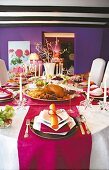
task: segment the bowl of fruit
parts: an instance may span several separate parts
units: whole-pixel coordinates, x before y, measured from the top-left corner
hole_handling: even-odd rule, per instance
[[[5,108],[1,109],[0,110],[0,128],[5,128],[9,127],[12,123],[13,115],[14,117],[15,112],[14,108],[12,106],[6,105]]]

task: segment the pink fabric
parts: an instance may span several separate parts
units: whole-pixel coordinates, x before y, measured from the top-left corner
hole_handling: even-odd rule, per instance
[[[21,73],[25,71],[24,68],[19,66],[20,67],[17,67],[13,68],[13,72],[16,73]]]
[[[69,124],[66,124],[58,130],[56,131],[42,123],[41,126],[41,131],[44,132],[48,132],[57,133],[68,132],[70,129],[68,125]]]
[[[22,67],[18,66],[19,67],[14,67],[13,70],[14,73],[21,73],[25,71],[26,70]]]
[[[41,110],[46,109],[48,109],[48,106],[42,106],[42,105],[38,107],[36,106],[31,106],[25,118],[21,129],[19,134],[18,141],[18,152],[19,160],[20,170],[49,170],[64,169],[69,170],[79,169],[77,170],[85,169],[89,169],[90,157],[92,141],[91,139],[91,135],[82,135],[79,129],[70,137],[63,139],[45,139],[40,137],[35,134],[29,129],[29,137],[25,139],[24,136],[24,132],[26,127],[25,124],[27,118],[31,119],[35,116],[39,114]],[[58,108],[62,108],[67,109],[69,108],[65,105],[61,105],[61,102]],[[75,115],[76,116],[79,114],[76,107],[74,105]]]

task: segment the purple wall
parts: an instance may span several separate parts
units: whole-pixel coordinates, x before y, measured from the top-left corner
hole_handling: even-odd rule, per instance
[[[109,61],[109,28],[105,28],[103,31],[103,38],[101,47],[101,51],[100,54],[101,52],[101,57],[105,59],[107,61]]]
[[[8,69],[8,41],[30,41],[31,47],[31,52],[35,52],[35,42],[41,42],[42,40],[42,32],[71,32],[75,33],[75,73],[81,73],[88,72],[90,69],[92,61],[95,58],[100,57],[104,58],[108,60],[109,54],[107,45],[105,48],[105,44],[109,44],[109,38],[105,37],[108,33],[108,37],[109,37],[109,29],[101,28],[91,28],[71,27],[39,27],[35,26],[37,27],[1,27],[0,30],[0,58],[4,59]],[[104,49],[107,48],[107,50]],[[102,42],[103,40],[103,44]]]

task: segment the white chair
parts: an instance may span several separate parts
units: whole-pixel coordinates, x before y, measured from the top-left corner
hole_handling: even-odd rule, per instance
[[[3,85],[7,82],[8,78],[8,73],[4,60],[0,59],[0,81],[1,85]]]
[[[103,59],[101,58],[97,58],[93,60],[90,72],[91,74],[91,81],[93,81],[96,85],[100,87],[103,77],[105,67],[106,63],[107,62]]]
[[[104,79],[106,75],[106,87],[109,88],[109,62],[108,60],[106,67],[103,78],[101,85],[101,87],[104,87]]]

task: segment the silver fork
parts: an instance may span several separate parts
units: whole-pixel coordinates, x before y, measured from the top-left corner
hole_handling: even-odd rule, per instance
[[[24,137],[25,138],[29,137],[28,128],[30,124],[30,120],[28,118],[26,121],[26,128],[25,132]]]

